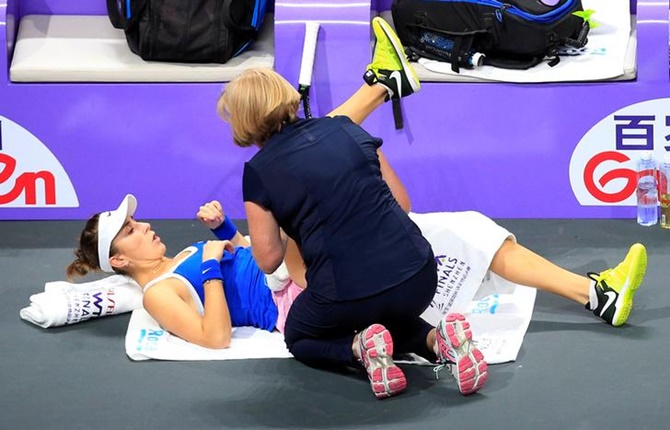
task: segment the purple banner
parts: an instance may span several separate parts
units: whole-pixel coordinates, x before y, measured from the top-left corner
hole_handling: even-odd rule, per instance
[[[614,119],[615,114],[631,117],[653,116],[652,124],[662,140],[670,131],[665,129],[664,105],[644,103],[670,97],[668,81],[668,6],[651,3],[638,4],[638,79],[634,81],[551,84],[469,83],[422,83],[422,91],[402,101],[406,129],[395,132],[390,104],[384,105],[363,124],[368,131],[385,139],[384,151],[408,189],[416,212],[464,210],[476,209],[492,217],[527,218],[635,218],[629,194],[608,189],[628,190],[628,185],[620,185],[611,177],[621,171],[621,182],[627,177],[635,150],[620,152],[617,128],[634,126]],[[11,49],[0,60],[0,219],[85,219],[94,213],[114,207],[126,193],[135,193],[139,200],[138,218],[193,218],[200,203],[218,198],[232,218],[244,218],[241,190],[242,164],[253,155],[254,149],[241,149],[233,145],[229,128],[216,114],[215,105],[222,88],[222,83],[180,83],[170,84],[12,83],[7,80]],[[325,115],[362,85],[361,77],[371,55],[370,10],[390,7],[390,1],[335,1],[282,0],[275,5],[275,69],[296,84],[300,62],[305,20],[321,21],[312,89],[312,105],[316,115]],[[66,0],[26,0],[21,3],[21,13],[104,13],[104,2],[74,2]],[[16,16],[16,3],[0,0],[0,38],[3,46],[12,46],[14,32],[7,11]],[[657,142],[656,152],[666,150]]]

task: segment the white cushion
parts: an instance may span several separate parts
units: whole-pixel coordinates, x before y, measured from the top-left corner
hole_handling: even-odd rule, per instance
[[[107,16],[40,15],[28,15],[21,19],[10,70],[10,80],[14,82],[227,82],[249,67],[274,67],[274,36],[273,15],[268,13],[258,39],[247,51],[223,64],[196,64],[149,62],[143,60],[129,49],[123,31],[113,27]]]

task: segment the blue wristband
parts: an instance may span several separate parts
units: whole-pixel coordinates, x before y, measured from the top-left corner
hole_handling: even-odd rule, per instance
[[[237,232],[237,228],[230,218],[226,215],[222,224],[217,228],[212,230],[213,234],[220,240],[231,240],[235,236]]]
[[[219,261],[215,259],[209,259],[201,263],[201,283],[203,284],[210,280],[215,279],[222,280],[222,274]]]

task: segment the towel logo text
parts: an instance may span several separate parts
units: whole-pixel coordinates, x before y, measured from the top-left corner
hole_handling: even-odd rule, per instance
[[[434,257],[437,264],[437,286],[436,291],[430,306],[445,314],[452,306],[456,297],[469,273],[472,268],[464,261],[454,257],[450,257],[446,255],[438,255]]]

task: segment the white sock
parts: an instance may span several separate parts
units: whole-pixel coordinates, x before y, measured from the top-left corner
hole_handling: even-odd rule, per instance
[[[437,329],[436,328],[435,335],[435,339],[432,350],[437,357],[439,357],[439,348],[438,341],[437,337],[438,337]]]
[[[361,361],[361,354],[359,342],[360,331],[354,338],[354,340],[352,344],[352,352],[356,360]]]
[[[589,292],[589,299],[590,309],[593,310],[597,308],[598,304],[598,298],[596,290],[596,281],[594,280],[589,281],[591,282]]]

